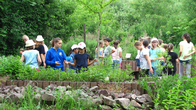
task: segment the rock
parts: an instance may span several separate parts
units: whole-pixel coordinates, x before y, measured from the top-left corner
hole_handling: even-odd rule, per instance
[[[152,102],[146,102],[142,105],[144,105],[145,110],[149,110],[154,109],[154,103]]]
[[[14,91],[17,93],[20,93],[21,92],[21,88],[19,87],[14,87]]]
[[[114,99],[118,98],[118,94],[113,92],[108,93],[111,95],[113,99]]]
[[[141,96],[137,96],[136,99],[136,101],[143,104],[145,101],[146,103],[146,99],[145,98]]]
[[[106,96],[110,95],[109,94],[107,90],[105,90],[101,89],[103,90],[98,90],[99,97],[102,93],[102,95]]]
[[[112,96],[108,96],[108,98],[113,99]]]
[[[47,101],[56,101],[56,97],[52,94],[46,93],[42,95],[42,100]]]
[[[140,95],[140,91],[139,91],[135,89],[130,93],[137,95],[137,96]]]
[[[67,88],[67,92],[68,91],[72,90],[72,87],[68,85],[66,88]]]
[[[3,91],[7,94],[10,90],[10,88],[8,88]]]
[[[100,110],[111,110],[113,109],[109,106],[105,105],[101,105],[100,108]]]
[[[11,94],[6,97],[6,100],[17,103],[21,100],[19,99],[24,99],[24,96],[21,94],[17,93],[13,93]]]
[[[80,96],[84,98],[88,97],[88,95],[86,93],[82,92],[81,91]]]
[[[115,99],[116,103],[120,105],[122,108],[127,109],[128,108],[130,104],[130,100],[126,98],[119,98]]]
[[[147,102],[153,102],[152,98],[147,94],[144,94],[141,96],[145,98]]]
[[[48,87],[49,89],[53,90],[58,86],[54,84],[50,84]]]
[[[72,91],[66,91],[65,94],[67,95],[71,95],[72,93]]]
[[[100,96],[95,95],[91,98],[96,99]]]
[[[131,99],[132,98],[132,94],[131,93],[127,93],[129,94],[124,95],[124,99],[125,98]]]
[[[85,90],[89,90],[89,86],[88,88],[84,83],[81,87],[81,89]]]
[[[122,97],[126,94],[122,93],[119,93],[118,96],[118,98],[124,98]]]
[[[102,97],[104,104],[111,106],[115,106],[116,104],[116,102],[114,100],[102,95],[101,97]]]
[[[40,102],[42,98],[41,94],[37,93],[34,97],[35,100],[39,102]]]
[[[101,98],[96,98],[98,99],[93,99],[93,102],[97,105],[102,105],[103,101]]]
[[[140,108],[141,110],[142,107],[139,103],[134,100],[131,100],[131,105],[135,107],[136,108]]]
[[[94,92],[98,90],[99,87],[98,86],[94,86],[90,88],[90,91]]]
[[[2,103],[5,97],[5,95],[4,94],[0,94],[0,103]]]
[[[132,94],[131,97],[131,99],[135,100],[137,96],[134,94]]]

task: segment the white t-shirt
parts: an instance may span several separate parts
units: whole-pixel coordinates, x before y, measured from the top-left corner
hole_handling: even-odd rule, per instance
[[[120,60],[119,53],[123,51],[122,50],[121,48],[114,49],[116,48],[112,47],[112,50],[116,50],[114,51],[116,52],[112,53],[112,60]]]
[[[48,47],[44,44],[43,44],[45,51],[45,55],[47,53],[48,49]]]
[[[149,55],[149,49],[143,49],[140,53],[140,58],[139,56],[140,62],[140,68],[143,69],[149,69],[149,66],[147,60],[144,55]]]
[[[194,46],[192,42],[188,43],[187,41],[182,41],[178,44],[183,46],[183,50],[181,55],[179,59],[185,61],[185,60],[189,60],[192,59],[192,56],[190,56],[184,59],[183,57],[191,53],[193,49]]]
[[[136,59],[139,59],[140,55],[140,50],[137,50],[137,54]]]
[[[104,51],[104,57],[110,56],[109,55],[112,51],[112,47],[111,46],[107,46]]]

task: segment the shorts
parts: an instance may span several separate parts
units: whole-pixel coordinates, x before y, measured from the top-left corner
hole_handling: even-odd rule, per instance
[[[137,59],[136,60],[137,67],[140,67],[140,61],[141,60]]]
[[[184,61],[180,60],[179,59],[180,63],[190,64],[192,61],[193,60],[186,60]]]

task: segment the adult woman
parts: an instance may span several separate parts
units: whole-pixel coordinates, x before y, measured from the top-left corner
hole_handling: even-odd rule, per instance
[[[188,78],[190,78],[191,70],[190,71],[191,67],[191,63],[192,59],[191,55],[195,53],[195,48],[192,42],[191,41],[190,35],[188,33],[184,33],[182,37],[183,39],[184,40],[179,43],[180,47],[179,58],[180,61],[179,66],[179,70],[180,78],[181,78],[183,74],[184,67],[186,64],[186,73]]]

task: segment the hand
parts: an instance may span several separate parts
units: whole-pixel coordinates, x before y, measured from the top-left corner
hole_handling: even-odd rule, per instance
[[[183,59],[187,58],[187,56],[184,56]]]
[[[155,59],[151,59],[151,61],[155,61]]]
[[[65,64],[69,64],[69,62],[65,60],[64,61]]]
[[[44,62],[43,64],[46,69],[46,64]]]
[[[97,62],[97,59],[94,59],[94,62]]]
[[[24,49],[22,48],[20,48],[20,51],[24,51]]]
[[[24,53],[22,52],[24,51],[20,51],[20,54]]]
[[[150,69],[150,73],[153,73],[153,69],[151,67]]]
[[[58,60],[57,62],[56,60],[55,65],[60,65],[61,63],[60,64]]]

